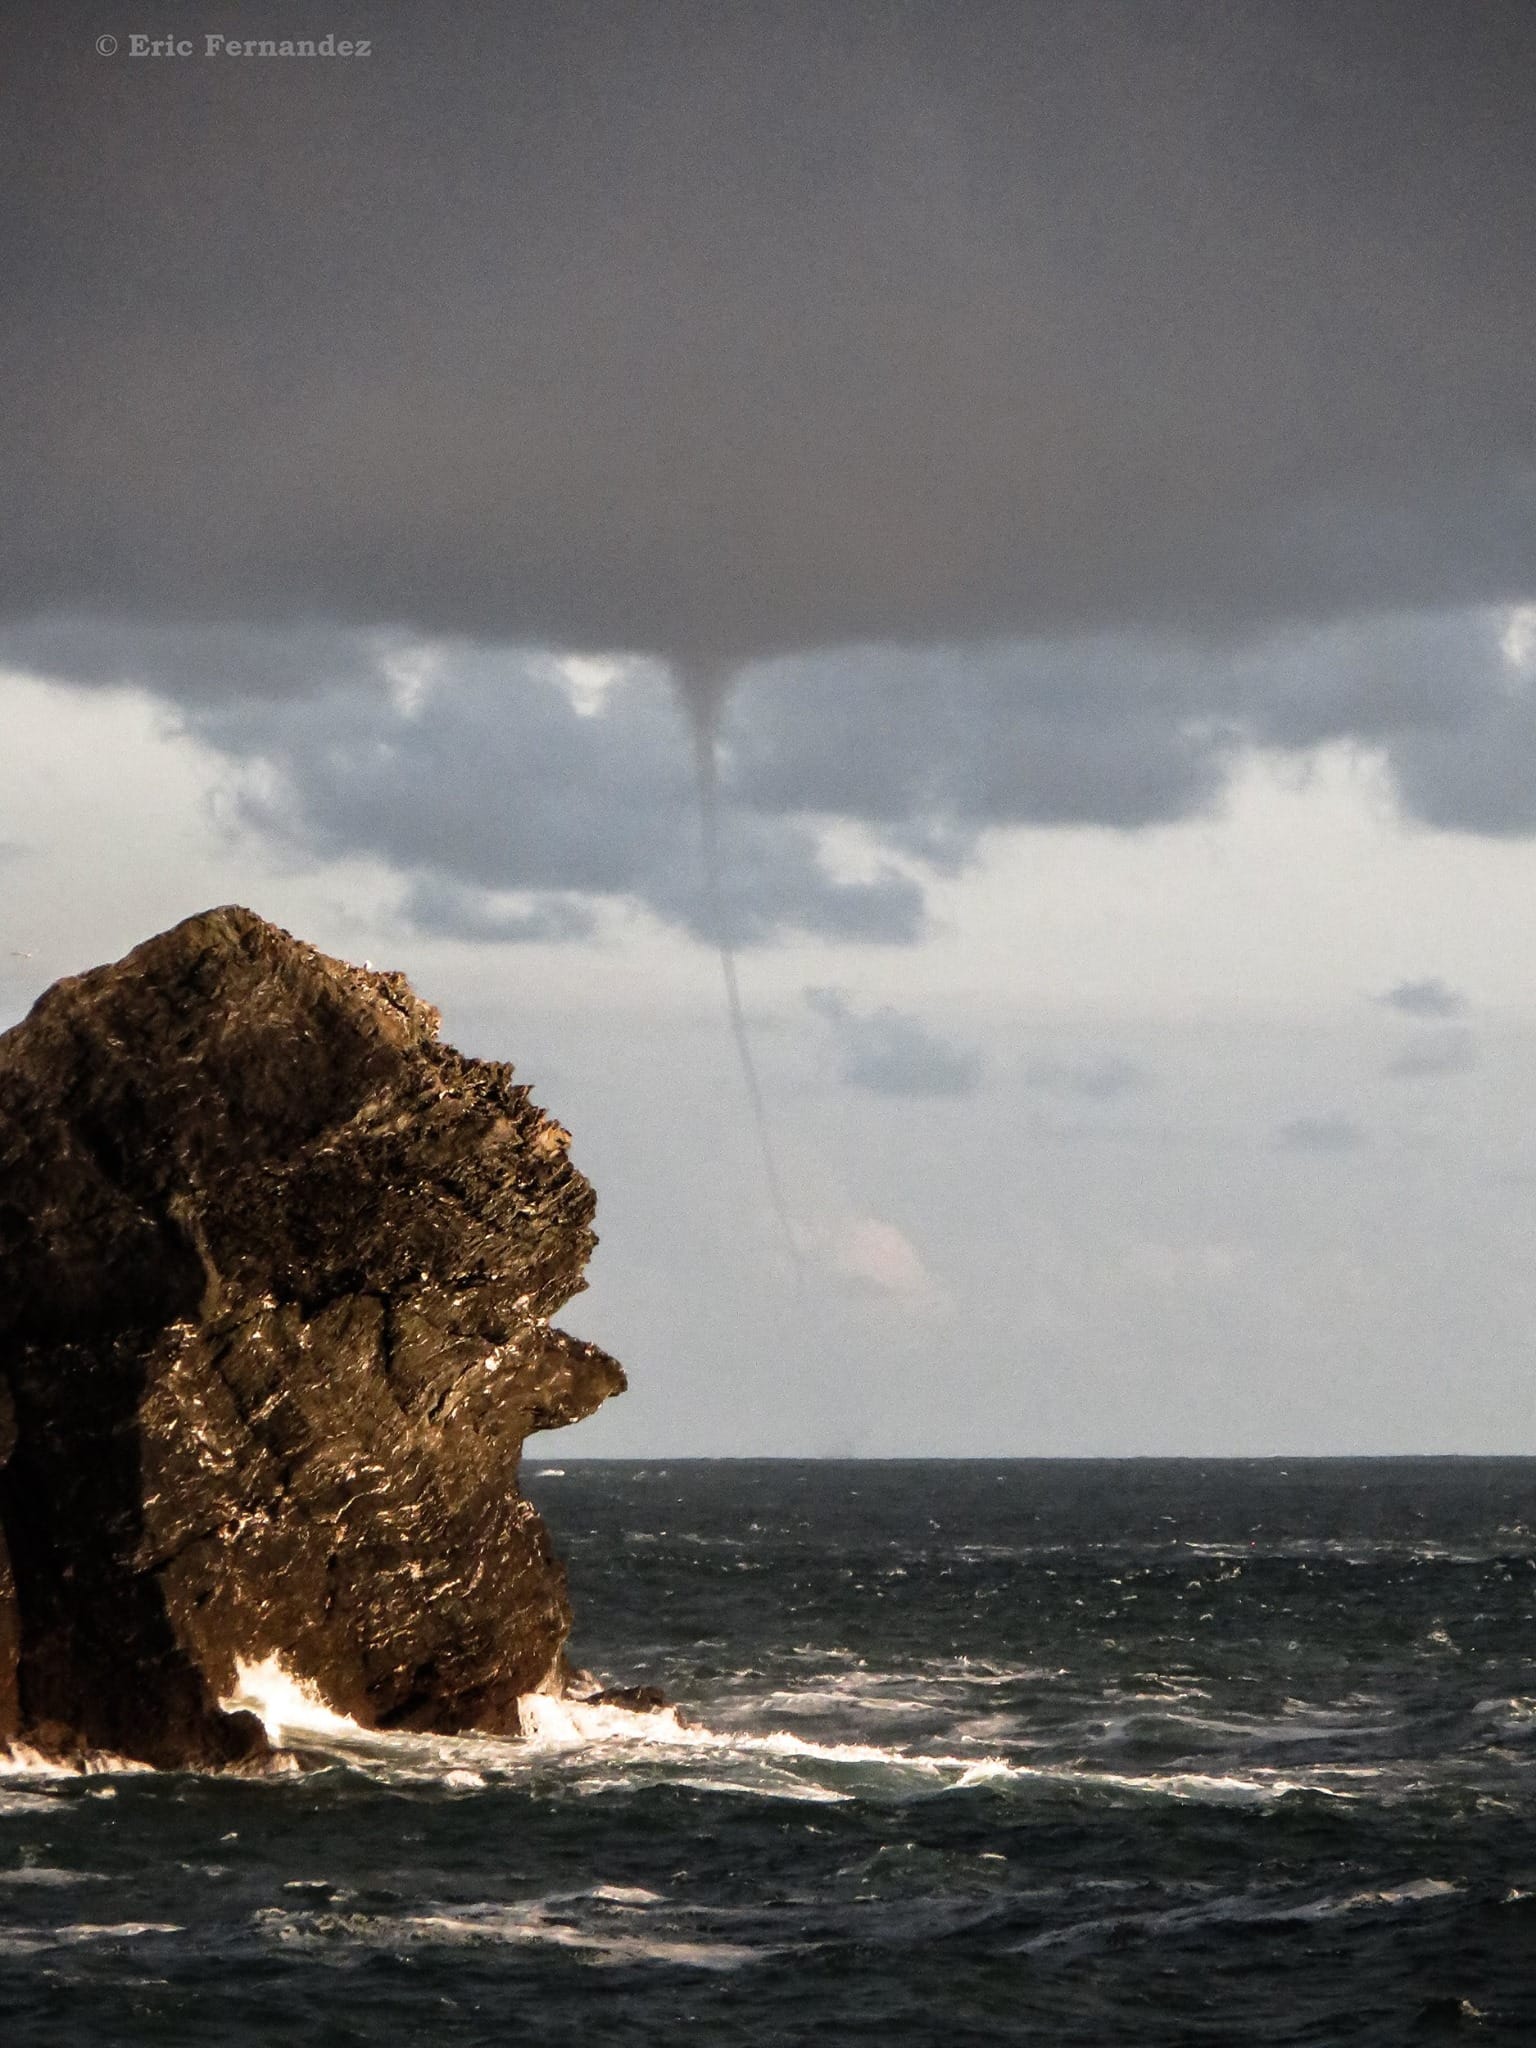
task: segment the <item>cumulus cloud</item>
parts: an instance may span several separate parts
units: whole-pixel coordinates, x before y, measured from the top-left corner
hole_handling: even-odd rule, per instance
[[[1461,722],[1441,731],[1409,730],[1394,742],[1391,752],[1393,770],[1405,808],[1425,822],[1449,830],[1472,831],[1491,836],[1524,836],[1536,831],[1536,693],[1490,692]]]
[[[1364,1132],[1351,1120],[1339,1114],[1295,1118],[1282,1125],[1277,1134],[1277,1142],[1284,1149],[1322,1155],[1347,1153],[1361,1148],[1366,1141]]]
[[[1512,724],[1505,612],[1418,613],[1274,635],[1239,647],[1205,648],[1185,638],[1110,635],[923,650],[861,647],[764,663],[748,671],[720,721],[733,800],[769,819],[823,813],[875,825],[893,848],[937,866],[964,864],[985,829],[1022,823],[1099,824],[1125,830],[1191,816],[1216,804],[1234,759],[1250,746],[1302,750],[1350,736],[1381,749],[1411,808],[1436,821],[1476,829],[1517,829],[1536,792],[1536,715]],[[552,777],[600,758],[616,691],[639,678],[661,708],[668,669],[633,657],[586,658],[332,627],[163,626],[70,617],[0,628],[0,662],[65,682],[134,684],[183,703],[206,736],[237,751],[288,734],[287,753],[312,721],[306,698],[354,706],[358,744],[383,737],[380,720],[441,717],[469,689],[486,701],[487,740],[534,755],[552,736],[542,714],[520,737],[530,672],[553,686],[572,743],[550,759]],[[643,779],[661,746],[687,774],[680,732],[667,708],[658,709],[635,771]],[[1501,729],[1486,778],[1468,774],[1465,751],[1490,721]]]
[[[1502,616],[1481,612],[1345,623],[1220,654],[1191,644],[1110,637],[920,651],[860,648],[764,663],[753,669],[718,718],[726,861],[718,916],[704,891],[690,751],[666,665],[636,656],[595,657],[331,627],[162,626],[73,618],[0,631],[0,661],[66,682],[134,685],[175,701],[184,726],[237,765],[248,824],[314,853],[372,855],[404,876],[407,912],[426,929],[487,938],[582,936],[600,899],[628,899],[701,934],[749,944],[795,929],[858,942],[906,943],[922,933],[926,881],[965,868],[996,827],[1059,822],[1131,830],[1210,809],[1243,747],[1303,748],[1368,728],[1391,766],[1408,750],[1455,752],[1458,732],[1507,699]],[[861,827],[869,860],[858,881],[837,880],[822,856],[824,829],[834,819]],[[1400,1012],[1455,997],[1435,983],[1407,984],[1380,999]],[[1498,772],[1513,780],[1520,755],[1511,739]],[[1536,790],[1536,725],[1525,773]]]
[[[510,902],[496,892],[472,888],[440,874],[422,874],[413,878],[400,904],[401,915],[417,929],[434,935],[485,943],[551,943],[591,937],[597,920],[588,901],[572,894],[548,893]]]
[[[1505,611],[1483,609],[1440,614],[1416,611],[1291,630],[1215,646],[1181,635],[1106,633],[935,649],[860,648],[764,663],[747,675],[735,728],[742,797],[771,809],[797,799],[895,826],[905,819],[912,843],[960,857],[976,831],[1016,823],[1104,824],[1123,830],[1198,814],[1216,804],[1235,758],[1254,747],[1297,753],[1347,738],[1380,752],[1408,810],[1435,823],[1474,830],[1536,829],[1536,707],[1511,694]],[[1488,777],[1474,769],[1480,747],[1487,753]]]
[[[1438,977],[1398,983],[1377,998],[1380,1004],[1410,1018],[1440,1021],[1464,1015],[1469,1005],[1465,996]]]
[[[1433,726],[1450,748],[1457,723],[1505,693],[1500,618],[1482,613],[1340,625],[1219,656],[1190,645],[1109,638],[934,651],[854,649],[759,665],[719,718],[726,863],[718,919],[704,891],[690,751],[665,665],[638,657],[575,658],[542,650],[318,627],[163,626],[71,619],[0,633],[0,660],[64,681],[133,685],[176,700],[184,726],[237,765],[247,823],[312,853],[372,855],[404,876],[407,912],[426,929],[487,938],[582,936],[600,899],[631,899],[669,921],[745,944],[797,929],[853,941],[906,942],[921,934],[926,879],[965,868],[996,826],[1070,822],[1129,830],[1210,808],[1243,745],[1308,746],[1372,722],[1389,761]],[[836,880],[820,852],[829,820],[851,821],[863,830],[870,859],[859,881]],[[1436,983],[1381,998],[1400,1012],[1442,999]],[[1133,684],[1138,708],[1119,708]]]
[[[706,937],[748,944],[794,929],[850,940],[911,941],[922,927],[923,899],[919,883],[888,859],[862,880],[839,879],[824,863],[814,823],[797,815],[728,812],[718,891],[705,886],[696,792],[674,705],[661,674],[639,663],[590,702],[573,691],[563,665],[545,656],[463,648],[437,649],[411,690],[393,687],[381,666],[364,688],[337,687],[292,703],[218,692],[183,710],[187,728],[238,765],[238,812],[252,829],[319,856],[369,856],[405,876],[404,913],[423,930],[483,941],[553,940],[587,935],[597,902],[629,902]]]
[[[947,1041],[910,1016],[887,1006],[864,1012],[851,1006],[841,992],[826,988],[807,991],[807,1004],[830,1027],[841,1079],[849,1084],[877,1094],[897,1096],[953,1096],[972,1092],[979,1084],[983,1070],[977,1053]]]

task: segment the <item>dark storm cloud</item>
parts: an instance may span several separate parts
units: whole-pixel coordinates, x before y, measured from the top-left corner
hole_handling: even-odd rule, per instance
[[[1443,1020],[1464,1015],[1468,1007],[1467,998],[1437,976],[1398,984],[1376,999],[1384,1006],[1415,1019]]]
[[[988,827],[1030,823],[1140,827],[1209,810],[1243,749],[1354,741],[1382,751],[1409,812],[1457,830],[1536,832],[1536,706],[1490,607],[1536,594],[1536,294],[1528,174],[1536,155],[1536,11],[1521,0],[1281,0],[1227,9],[1202,0],[913,0],[519,4],[472,11],[338,0],[326,27],[373,41],[361,62],[207,59],[202,34],[294,32],[292,10],[208,0],[188,58],[100,58],[74,9],[12,7],[0,31],[13,105],[5,152],[0,662],[81,684],[138,683],[186,706],[203,737],[262,767],[261,822],[319,850],[369,852],[397,866],[424,925],[492,939],[578,933],[596,897],[627,896],[702,930],[682,746],[654,687],[590,724],[494,646],[637,651],[670,665],[697,712],[741,673],[722,721],[732,832],[726,928],[741,940],[787,928],[899,941],[920,927],[918,873],[963,867]],[[815,820],[860,820],[887,858],[868,884],[834,885],[817,855]],[[414,717],[393,658],[425,638],[464,657]],[[186,34],[185,11],[149,9],[132,32]]]
[[[1346,1153],[1359,1149],[1365,1142],[1364,1132],[1355,1124],[1341,1114],[1295,1118],[1283,1125],[1277,1134],[1277,1142],[1284,1149],[1322,1155]]]
[[[631,648],[708,665],[850,642],[923,645],[1146,628],[1220,640],[1271,622],[1529,596],[1536,556],[1536,409],[1528,358],[1536,311],[1529,187],[1536,146],[1536,11],[1523,0],[1277,0],[1230,8],[1199,0],[968,0],[968,5],[594,0],[452,9],[336,0],[325,26],[373,40],[366,61],[102,58],[78,9],[14,6],[1,32],[8,84],[4,433],[5,611],[287,622],[322,619],[577,648]],[[1126,673],[1119,702],[1142,729],[1151,794],[1117,794],[1128,816],[1201,786],[1200,766]],[[207,0],[192,32],[294,33],[292,9]],[[1499,736],[1488,731],[1449,784],[1429,772],[1415,801],[1474,809]],[[150,3],[117,30],[188,33],[186,10]],[[1521,810],[1513,787],[1485,804],[1495,830]]]
[[[0,659],[7,667],[81,686],[137,687],[195,705],[204,701],[285,698],[380,680],[389,651],[402,637],[388,632],[365,634],[331,625],[298,621],[281,627],[199,622],[110,621],[90,616],[53,616],[0,625]]]
[[[850,1085],[883,1095],[915,1097],[952,1096],[974,1092],[982,1075],[981,1059],[971,1050],[951,1044],[908,1015],[887,1006],[866,1012],[851,1006],[838,990],[823,988],[806,991],[806,1003],[830,1027],[841,1079]]]

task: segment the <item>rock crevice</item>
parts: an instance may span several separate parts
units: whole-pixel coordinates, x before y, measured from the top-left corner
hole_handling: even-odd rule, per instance
[[[579,1420],[625,1384],[615,1361],[548,1322],[583,1282],[595,1199],[567,1154],[568,1137],[500,1063],[468,1060],[438,1040],[439,1016],[401,978],[331,960],[247,911],[228,907],[186,921],[111,966],[56,984],[0,1043],[0,1741],[108,1750],[156,1764],[216,1765],[259,1755],[265,1741],[252,1717],[224,1712],[238,1665],[274,1656],[363,1726],[516,1732],[518,1696],[548,1681],[570,1627],[563,1571],[515,1477],[525,1435]]]

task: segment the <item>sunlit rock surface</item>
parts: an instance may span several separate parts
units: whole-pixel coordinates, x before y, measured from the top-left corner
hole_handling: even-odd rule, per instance
[[[517,1732],[517,1701],[557,1673],[569,1621],[563,1570],[515,1481],[524,1436],[582,1418],[625,1384],[616,1362],[546,1322],[577,1289],[592,1246],[593,1189],[567,1159],[567,1137],[500,1064],[469,1060],[437,1041],[438,1017],[401,978],[336,962],[239,907],[193,917],[112,965],[54,985],[0,1046],[0,1736],[59,1754],[95,1748],[162,1765],[233,1763],[265,1752],[260,1723],[217,1704],[235,1690],[236,1665],[280,1656],[284,1668],[362,1726]]]

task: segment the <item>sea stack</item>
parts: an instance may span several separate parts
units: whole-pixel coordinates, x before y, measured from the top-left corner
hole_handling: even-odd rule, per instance
[[[23,1741],[55,1756],[97,1750],[172,1768],[259,1760],[267,1745],[256,1719],[224,1710],[240,1664],[274,1656],[336,1709],[368,1727],[516,1733],[519,1696],[558,1682],[569,1621],[564,1572],[516,1478],[525,1436],[580,1419],[625,1385],[617,1363],[547,1320],[579,1288],[592,1245],[593,1189],[567,1158],[568,1137],[500,1063],[468,1059],[438,1040],[439,1017],[402,978],[329,958],[241,907],[192,917],[111,965],[56,983],[0,1042],[0,1743]]]

